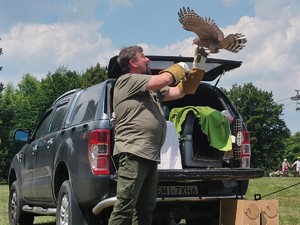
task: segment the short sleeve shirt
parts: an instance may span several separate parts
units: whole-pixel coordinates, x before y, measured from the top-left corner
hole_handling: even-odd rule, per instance
[[[155,161],[160,161],[160,149],[164,141],[166,133],[166,122],[161,105],[161,101],[170,88],[166,87],[159,91],[147,91],[146,89],[147,85],[151,78],[151,75],[137,74],[125,74],[118,78],[114,88],[114,96],[113,105],[116,118],[115,131],[115,138],[114,155],[124,152],[132,153],[140,157]]]

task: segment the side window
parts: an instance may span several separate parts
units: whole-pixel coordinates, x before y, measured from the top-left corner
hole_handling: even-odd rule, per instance
[[[55,112],[51,123],[49,129],[49,133],[57,131],[60,129],[63,121],[64,115],[64,113],[66,109],[66,104],[62,105],[61,105],[57,107]]]
[[[48,133],[49,125],[50,122],[52,117],[51,114],[52,116],[52,110],[48,112],[47,113],[43,118],[43,119],[36,130],[34,135],[34,139],[36,140],[42,137]]]
[[[100,98],[100,89],[98,85],[97,86],[89,88],[82,92],[77,101],[75,105],[75,108],[70,121],[70,125],[74,125],[93,120],[95,117],[98,106],[98,102]]]
[[[43,118],[41,122],[36,130],[34,135],[34,139],[36,140],[46,135],[46,134],[54,132],[60,129],[63,121],[65,110],[66,110],[67,102],[56,107],[55,111],[52,110],[48,112],[47,113]]]

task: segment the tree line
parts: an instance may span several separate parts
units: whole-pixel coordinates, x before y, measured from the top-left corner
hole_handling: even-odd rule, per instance
[[[62,94],[70,90],[78,88],[85,88],[103,81],[107,78],[107,68],[98,64],[82,73],[70,70],[65,66],[60,67],[53,73],[48,73],[44,78],[40,79],[31,74],[25,74],[15,88],[12,84],[7,84],[4,90],[0,95],[0,180],[6,179],[11,160],[16,153],[21,149],[22,145],[15,143],[12,139],[13,133],[16,128],[27,128],[33,131],[46,110]],[[279,169],[283,158],[293,161],[300,153],[300,131],[293,136],[285,123],[280,117],[283,113],[283,105],[274,102],[272,93],[260,90],[251,83],[241,86],[234,84],[230,90],[221,89],[233,103],[241,115],[246,124],[251,135],[251,145],[252,149],[251,166],[265,169],[267,172]]]

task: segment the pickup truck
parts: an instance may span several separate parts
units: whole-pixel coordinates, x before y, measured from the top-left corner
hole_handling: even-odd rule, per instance
[[[8,213],[10,225],[32,225],[35,216],[51,215],[56,217],[56,225],[62,225],[66,224],[79,225],[107,224],[113,205],[116,200],[116,187],[118,163],[113,156],[114,137],[113,120],[113,108],[112,104],[114,84],[119,73],[118,65],[114,57],[109,61],[108,71],[109,79],[96,85],[83,89],[72,90],[59,97],[46,112],[34,131],[30,133],[29,129],[17,129],[14,133],[14,140],[25,144],[13,158],[9,172],[9,198]],[[157,205],[153,219],[153,224],[179,224],[184,220],[187,225],[200,224],[218,224],[218,200],[245,196],[250,179],[258,178],[264,176],[264,171],[258,168],[250,168],[250,161],[251,155],[250,134],[240,115],[231,102],[217,86],[209,84],[225,73],[241,66],[242,62],[238,61],[208,58],[204,79],[194,95],[187,95],[182,99],[165,103],[164,108],[169,112],[173,109],[187,106],[196,107],[209,107],[219,112],[225,111],[230,114],[232,120],[229,126],[232,143],[231,151],[221,151],[212,146],[207,135],[202,131],[199,119],[193,112],[188,112],[182,126],[182,130],[178,135],[178,142],[181,160],[181,168],[167,168],[159,169],[159,175]],[[178,56],[148,56],[151,61],[150,66],[154,74],[174,63],[182,61],[191,65],[194,58]]]

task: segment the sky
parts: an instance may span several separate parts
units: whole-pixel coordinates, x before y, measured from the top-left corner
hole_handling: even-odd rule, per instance
[[[208,57],[242,61],[242,67],[225,74],[217,86],[229,89],[235,84],[241,85],[251,83],[262,91],[272,92],[274,101],[284,105],[282,118],[286,123],[292,134],[300,130],[300,111],[296,111],[296,106],[300,107],[300,102],[292,101],[291,97],[295,96],[300,87],[300,0],[294,0],[150,0],[29,0],[25,1],[15,0],[0,0],[0,46],[3,50],[0,60],[0,66],[4,66],[0,74],[0,80],[4,85],[11,83],[16,87],[24,75],[28,73],[40,79],[46,76],[49,72],[53,73],[61,66],[65,66],[72,71],[82,72],[98,63],[102,66],[106,66],[110,58],[118,53],[121,48],[131,45],[138,45],[142,46],[146,55],[172,55],[193,56],[194,48],[192,41],[195,37],[194,33],[183,29],[178,19],[178,10],[183,7],[189,7],[201,16],[212,18],[225,35],[238,32],[244,34],[248,41],[245,48],[236,54],[223,50],[216,54],[209,55]]]

